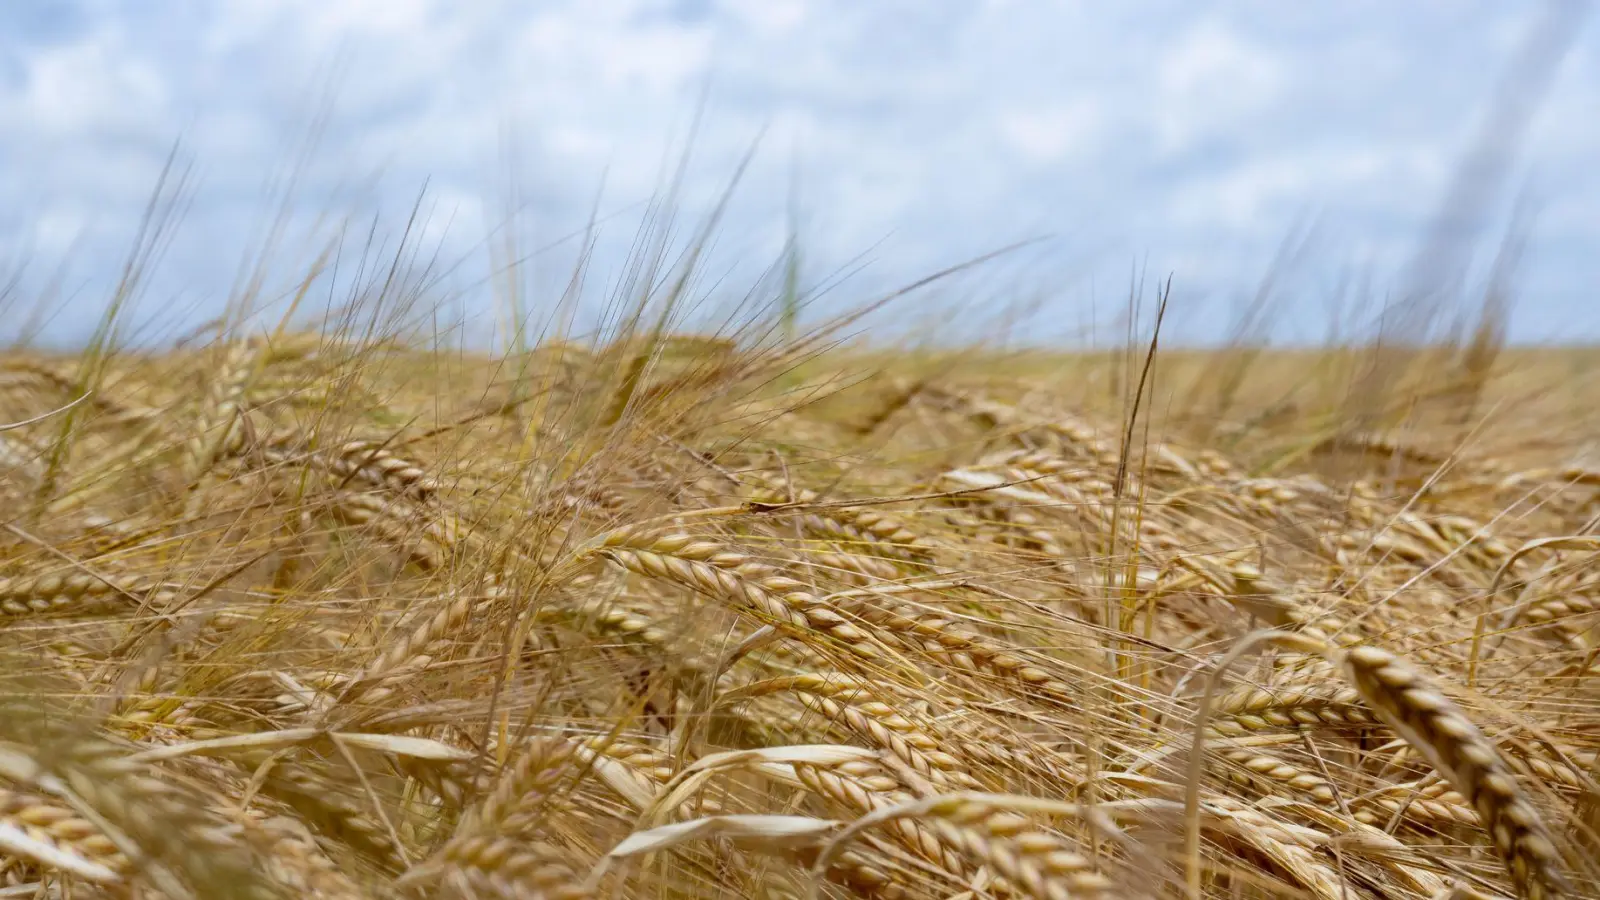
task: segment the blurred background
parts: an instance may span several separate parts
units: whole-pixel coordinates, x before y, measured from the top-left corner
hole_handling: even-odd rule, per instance
[[[942,268],[1023,240],[1031,243],[900,304],[880,328],[965,317],[956,338],[1077,342],[1123,341],[1130,297],[1172,277],[1166,340],[1198,344],[1260,339],[1316,344],[1373,332],[1382,318],[1416,338],[1455,321],[1438,311],[1512,299],[1507,333],[1518,344],[1600,338],[1600,117],[1600,34],[1580,3],[1445,2],[806,2],[802,0],[474,0],[229,0],[225,3],[62,0],[0,5],[0,251],[4,294],[0,338],[66,345],[88,336],[139,246],[139,288],[129,301],[130,340],[167,340],[219,315],[263,273],[256,305],[270,309],[330,245],[344,275],[383,259],[417,279],[439,328],[487,342],[571,289],[595,317],[618,292],[642,232],[672,224],[673,247],[690,246],[749,157],[706,247],[695,288],[709,315],[722,315],[791,256],[814,316],[846,308]],[[1396,298],[1418,305],[1396,326]],[[513,291],[503,272],[519,259]]]

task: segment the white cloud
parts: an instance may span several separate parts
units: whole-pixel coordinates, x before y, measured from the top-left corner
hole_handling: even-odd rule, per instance
[[[768,37],[791,33],[805,21],[810,12],[810,4],[805,0],[721,0],[718,6],[742,25]]]
[[[1428,201],[1442,189],[1445,172],[1425,156],[1358,147],[1336,146],[1321,150],[1257,158],[1249,164],[1207,177],[1191,179],[1173,193],[1166,209],[1172,222],[1197,228],[1218,227],[1249,232],[1262,221],[1280,222],[1297,214],[1306,214],[1330,207],[1363,205],[1401,208],[1416,216],[1425,211]],[[1397,192],[1408,192],[1409,198],[1394,198]]]
[[[1217,20],[1202,21],[1178,39],[1157,66],[1158,100],[1156,122],[1158,136],[1166,153],[1181,152],[1200,139],[1239,130],[1253,117],[1273,108],[1285,90],[1283,67],[1269,50],[1243,37]]]
[[[999,129],[1009,146],[1028,160],[1038,163],[1053,162],[1074,154],[1086,154],[1098,143],[1102,112],[1098,106],[1086,98],[1072,105],[1014,110],[999,115]]]
[[[978,5],[810,0],[482,0],[232,0],[225,4],[94,5],[47,31],[15,23],[1,35],[0,112],[0,244],[58,253],[87,230],[78,268],[103,281],[114,272],[171,142],[181,134],[199,166],[188,225],[175,239],[166,270],[173,284],[220,298],[270,201],[266,186],[287,173],[331,79],[335,100],[297,190],[306,228],[317,212],[364,221],[377,212],[394,228],[427,179],[442,221],[454,210],[449,246],[466,252],[501,213],[508,176],[521,188],[529,232],[552,237],[583,226],[604,177],[606,218],[602,266],[626,252],[639,206],[672,173],[703,87],[709,98],[681,195],[686,227],[710,207],[750,142],[766,128],[763,145],[722,230],[718,264],[758,273],[781,238],[791,177],[799,174],[811,257],[819,276],[870,248],[876,264],[861,286],[902,281],[1016,238],[1043,233],[1062,235],[1050,250],[1065,261],[1117,241],[1103,268],[1113,278],[1138,259],[1212,294],[1254,278],[1297,215],[1316,209],[1387,259],[1401,259],[1446,182],[1528,20],[1495,4],[1363,5],[994,2]],[[1600,93],[1600,53],[1584,45],[1572,57],[1527,150],[1558,243],[1531,258],[1519,334],[1533,337],[1579,317],[1589,300],[1577,287],[1600,277],[1599,228],[1600,177],[1591,173],[1600,127],[1587,113]]]
[[[142,130],[149,122],[166,117],[167,83],[151,60],[143,59],[113,31],[102,40],[39,48],[25,56],[26,83],[21,90],[7,97],[10,112],[31,128],[30,140],[40,143],[74,139],[87,132],[125,132]]]

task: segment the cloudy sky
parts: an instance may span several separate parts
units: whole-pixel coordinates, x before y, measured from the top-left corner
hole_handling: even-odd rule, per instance
[[[451,309],[492,321],[486,233],[533,251],[583,228],[594,212],[602,225],[585,292],[594,308],[615,284],[649,198],[671,179],[685,142],[692,144],[676,219],[686,231],[702,220],[752,144],[757,152],[719,229],[700,293],[740,295],[781,251],[789,207],[797,208],[808,286],[850,273],[816,304],[826,311],[1020,239],[1043,240],[910,305],[964,303],[975,318],[1025,306],[1031,335],[1067,335],[1112,322],[1125,306],[1131,278],[1173,278],[1173,329],[1195,340],[1219,336],[1299,228],[1316,227],[1273,293],[1273,335],[1313,341],[1378,300],[1416,289],[1418,248],[1483,132],[1525,135],[1504,174],[1458,224],[1480,240],[1470,259],[1460,243],[1423,280],[1466,274],[1460,293],[1473,298],[1516,210],[1529,242],[1517,268],[1513,336],[1527,341],[1600,335],[1600,22],[1584,17],[1525,126],[1494,118],[1495,97],[1546,8],[1539,3],[1455,0],[1328,3],[1040,0],[218,0],[44,0],[0,4],[0,252],[10,287],[0,337],[42,309],[47,339],[86,334],[108,297],[175,140],[186,179],[180,217],[136,306],[145,327],[170,334],[220,313],[239,270],[288,198],[288,228],[269,262],[278,287],[305,266],[334,228],[348,226],[347,259],[372,230],[392,243],[426,183],[419,243],[436,263]],[[580,242],[572,239],[536,256],[527,274],[528,307],[547,306],[564,286]]]

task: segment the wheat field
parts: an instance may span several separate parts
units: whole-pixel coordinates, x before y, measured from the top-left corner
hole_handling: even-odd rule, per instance
[[[1592,353],[1454,348],[1102,353],[853,347],[828,332],[785,342],[637,328],[488,355],[356,330],[224,332],[175,350],[0,355],[0,760],[0,897],[333,898],[1319,898],[1600,897],[1600,541]]]

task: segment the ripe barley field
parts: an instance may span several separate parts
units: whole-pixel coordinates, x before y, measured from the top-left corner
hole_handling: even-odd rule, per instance
[[[786,342],[651,332],[543,344],[497,356],[431,349],[423,342],[282,330],[222,335],[172,351],[0,355],[0,546],[0,897],[334,898],[1319,898],[1600,897],[1600,422],[1593,350],[1394,349],[1064,352],[854,347],[823,335]]]

